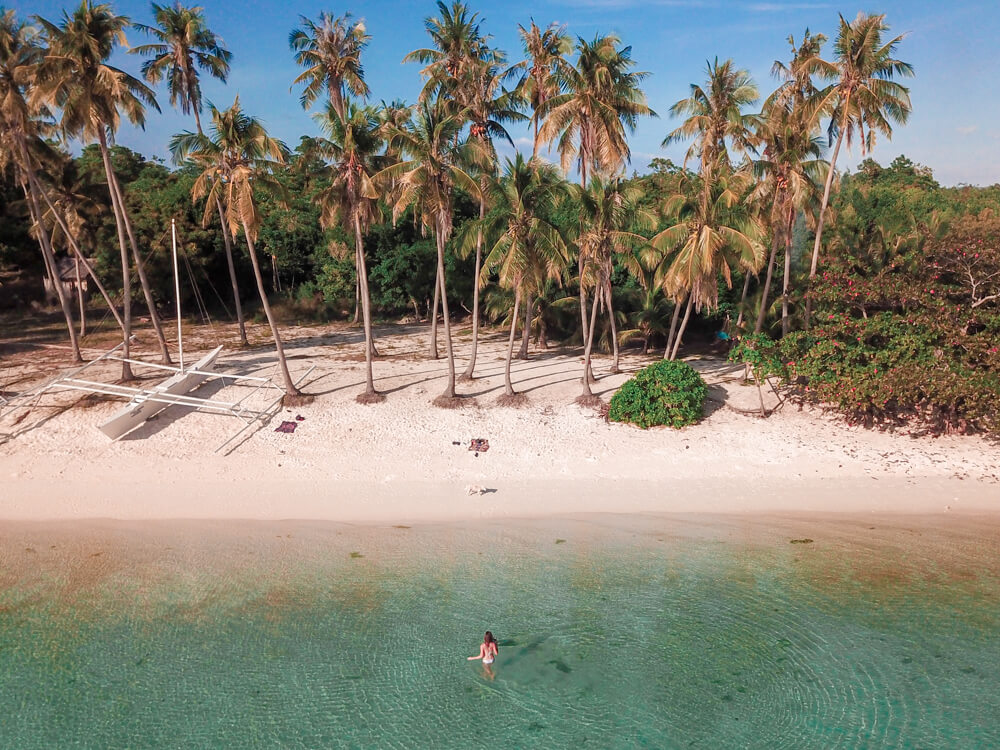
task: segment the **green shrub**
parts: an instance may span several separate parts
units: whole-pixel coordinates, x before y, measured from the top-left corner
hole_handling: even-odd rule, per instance
[[[608,415],[609,420],[634,424],[644,429],[658,425],[667,425],[676,428],[695,423],[701,419],[708,387],[696,370],[685,362],[663,360],[641,370],[615,393],[611,400]]]

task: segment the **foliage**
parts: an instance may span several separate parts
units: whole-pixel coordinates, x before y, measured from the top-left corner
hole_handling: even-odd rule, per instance
[[[787,379],[787,371],[782,355],[782,351],[780,343],[763,334],[757,333],[751,333],[741,337],[734,347],[730,351],[728,357],[730,361],[742,363],[750,368],[758,382],[773,376]]]
[[[933,433],[977,431],[1000,432],[1000,295],[1000,222],[996,218],[967,216],[958,218],[946,233],[924,246],[900,252],[877,271],[850,255],[839,259],[820,278],[814,296],[817,306],[816,326],[809,332],[787,336],[780,344],[799,395],[806,400],[834,406],[856,422],[867,425],[920,424]]]
[[[644,429],[659,425],[668,425],[677,429],[697,422],[702,418],[703,407],[707,394],[707,385],[695,369],[685,362],[662,360],[641,370],[618,390],[611,399],[608,417],[612,421],[632,423]]]

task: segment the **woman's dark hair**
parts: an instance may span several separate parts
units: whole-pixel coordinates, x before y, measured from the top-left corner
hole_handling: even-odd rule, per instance
[[[491,631],[486,631],[484,638],[484,642],[488,645],[492,643],[496,648],[499,653],[499,647],[497,642]]]

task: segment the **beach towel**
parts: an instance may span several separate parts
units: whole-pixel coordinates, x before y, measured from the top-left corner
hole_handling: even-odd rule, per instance
[[[481,452],[485,452],[489,450],[489,444],[487,439],[472,439],[470,442],[469,451]]]
[[[275,432],[288,433],[294,433],[297,426],[297,422],[287,421],[282,421],[280,425],[275,429]]]

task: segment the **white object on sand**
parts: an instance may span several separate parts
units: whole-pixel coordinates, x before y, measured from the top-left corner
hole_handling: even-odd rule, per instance
[[[213,375],[210,370],[223,346],[218,346],[200,359],[188,370],[181,370],[154,388],[136,393],[127,405],[110,419],[99,426],[100,430],[111,439],[116,440],[138,427],[150,418],[170,405],[188,405],[194,408],[206,407],[205,400],[188,397],[187,393],[201,385],[205,380]]]

